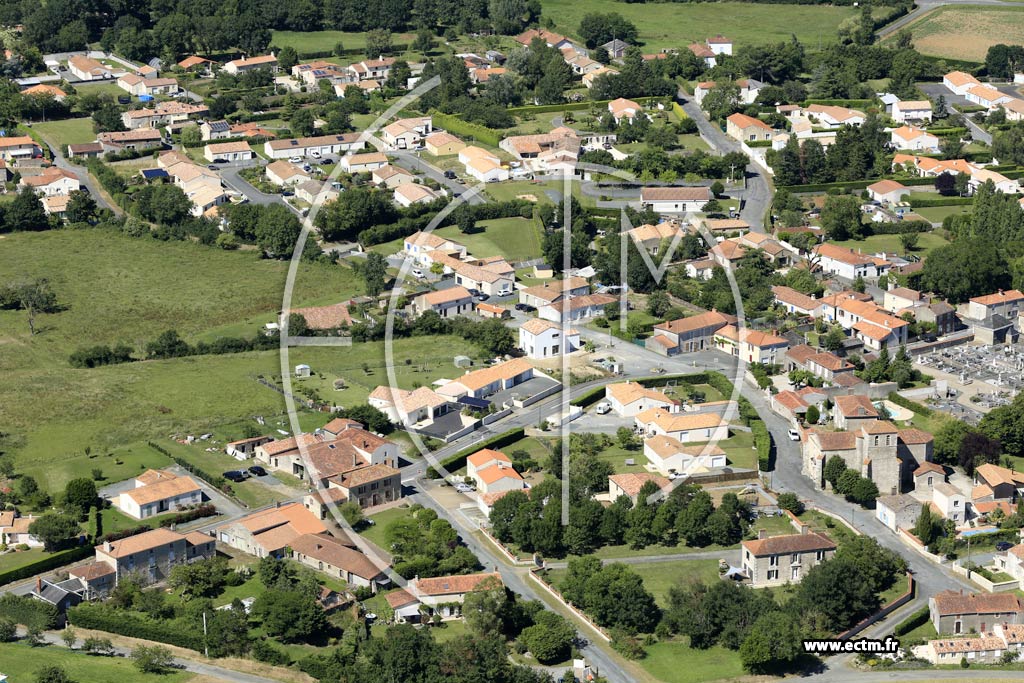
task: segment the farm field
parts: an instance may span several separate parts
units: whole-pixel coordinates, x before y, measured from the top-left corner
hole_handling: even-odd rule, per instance
[[[983,62],[988,48],[996,44],[1024,44],[1024,7],[1005,7],[958,5],[937,8],[905,27],[911,31],[915,48],[924,55],[979,62]]]
[[[543,0],[543,16],[554,20],[554,30],[575,37],[581,17],[588,12],[617,12],[636,25],[646,53],[668,48],[683,48],[691,42],[702,41],[718,33],[733,39],[737,46],[768,43],[787,40],[794,34],[801,41],[808,45],[835,41],[839,25],[845,20],[858,14],[857,8],[811,5],[766,5],[747,3],[699,3],[631,4],[608,0],[592,0],[584,4],[571,0]]]
[[[93,120],[89,117],[39,123],[33,125],[34,130],[40,134],[45,140],[58,149],[63,145],[93,142],[96,138],[96,134],[93,129]]]

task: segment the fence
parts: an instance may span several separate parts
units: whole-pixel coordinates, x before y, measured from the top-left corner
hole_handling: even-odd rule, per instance
[[[1020,580],[1014,579],[1007,581],[996,582],[988,579],[982,575],[975,569],[970,571],[965,567],[958,564],[954,564],[950,566],[954,572],[967,578],[971,581],[977,584],[990,593],[1013,591],[1017,589],[1021,584]]]
[[[611,641],[611,637],[603,628],[599,626],[587,615],[567,602],[562,596],[560,592],[537,575],[540,570],[539,568],[530,569],[530,577],[536,582],[550,595],[560,604],[567,609],[575,616],[583,621],[595,631],[599,637],[603,639],[606,643]]]
[[[522,558],[514,554],[503,544],[497,539],[484,527],[480,525],[479,530],[486,539],[512,564],[521,566],[535,564],[531,558]]]

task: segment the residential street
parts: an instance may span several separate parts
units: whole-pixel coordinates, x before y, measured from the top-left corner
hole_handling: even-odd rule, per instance
[[[387,150],[387,154],[393,157],[395,164],[413,172],[419,172],[447,188],[451,196],[461,195],[468,192],[471,186],[463,183],[456,179],[446,178],[441,170],[424,159],[423,154],[412,150]],[[487,199],[479,193],[475,193],[467,198],[466,203],[477,205],[486,203]]]

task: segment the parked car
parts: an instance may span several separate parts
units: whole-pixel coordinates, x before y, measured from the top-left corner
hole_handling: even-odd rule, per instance
[[[1008,550],[1013,547],[1012,543],[1004,541],[1000,541],[995,544],[995,549],[1000,552],[1004,552]]]
[[[320,159],[322,156],[320,152],[315,150],[314,150],[310,152],[309,156],[314,159]]]
[[[603,148],[606,150],[608,150],[612,149],[612,144],[607,142],[603,144]]]
[[[467,289],[468,293],[472,296],[475,297],[481,294],[480,290],[474,289]]]
[[[298,156],[292,156],[287,160],[291,163],[295,164],[299,164],[303,162],[302,158]]]
[[[489,295],[488,295],[484,293],[480,293],[474,297],[476,301],[480,302],[484,302],[486,301],[490,298]]]
[[[523,303],[519,303],[514,306],[516,310],[529,313],[538,310],[534,306],[527,304]]]
[[[321,165],[329,165],[333,162],[329,159],[324,158],[326,159],[321,159],[319,163]]]
[[[248,477],[247,473],[241,471],[235,470],[227,471],[222,474],[223,477],[228,480],[233,482],[238,483],[245,481]]]
[[[473,487],[467,484],[463,483],[458,483],[454,485],[455,490],[462,493],[468,493],[473,491],[474,489]]]
[[[254,465],[248,468],[248,472],[255,476],[265,476],[268,474],[266,470],[262,466]]]
[[[801,441],[800,433],[795,429],[788,429],[788,435],[791,441]]]
[[[450,170],[446,170],[445,172],[444,170],[444,177],[448,179],[455,179],[456,175],[454,171]]]
[[[602,401],[595,406],[595,412],[599,415],[604,415],[609,413],[612,409],[610,402]]]
[[[424,273],[421,269],[417,268],[413,268],[410,272],[414,277],[418,278],[422,278],[424,277]]]
[[[208,169],[216,171],[219,168],[215,165],[211,164],[207,165]]]

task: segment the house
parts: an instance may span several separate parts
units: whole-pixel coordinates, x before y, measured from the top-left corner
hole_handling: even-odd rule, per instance
[[[1015,503],[1024,493],[1024,474],[1015,472],[1007,468],[988,463],[978,466],[975,470],[974,480],[975,486],[986,486],[991,492],[991,500],[1007,500]]]
[[[966,99],[970,102],[982,106],[991,111],[1000,105],[1009,102],[1015,98],[991,87],[983,85],[977,85],[967,90],[965,94]]]
[[[893,104],[891,114],[893,119],[899,123],[912,123],[931,122],[933,114],[932,105],[929,100],[907,100],[905,101],[898,101]]]
[[[97,138],[104,152],[119,152],[125,150],[141,151],[161,147],[163,142],[161,133],[154,129],[141,129],[124,131],[104,132],[98,134]]]
[[[922,503],[910,495],[903,493],[878,497],[876,501],[876,518],[892,531],[896,532],[900,529],[912,529],[916,524],[922,510]]]
[[[422,578],[417,577],[409,581],[404,591],[418,602],[417,610],[418,614],[421,606],[427,614],[436,614],[445,618],[456,617],[461,614],[461,605],[468,593],[493,587],[501,588],[503,583],[499,572]],[[408,608],[412,603],[406,603],[402,608]],[[404,596],[399,596],[399,601],[404,601]]]
[[[682,236],[683,231],[679,224],[673,221],[665,221],[657,224],[645,224],[629,230],[627,234],[639,248],[657,256],[664,240],[672,240],[677,236]]]
[[[834,398],[833,420],[836,428],[840,430],[854,431],[865,425],[876,421],[879,417],[879,413],[868,397],[864,395],[842,395]]]
[[[368,588],[375,594],[380,588],[389,586],[391,582],[386,573],[367,556],[328,533],[305,533],[293,539],[290,544],[292,559],[311,568],[325,573],[341,580],[352,586]]]
[[[204,146],[204,156],[208,161],[213,162],[220,160],[231,162],[250,160],[256,157],[254,153],[247,142],[241,141],[236,142],[229,142],[214,144],[208,144]]]
[[[199,126],[203,142],[207,141],[228,138],[232,137],[231,126],[227,121],[221,120],[219,121],[203,121]]]
[[[862,124],[866,117],[864,112],[839,106],[812,104],[802,109],[801,113],[819,127],[831,129],[836,129],[844,125],[851,125],[858,126]]]
[[[686,318],[682,318],[657,324],[653,327],[653,333],[645,342],[645,348],[666,355],[674,355],[678,353],[688,353],[713,348],[715,333],[727,325],[735,324],[737,320],[734,316],[713,311],[715,310]]]
[[[417,183],[404,183],[395,188],[393,194],[395,202],[401,206],[408,207],[414,204],[424,204],[432,202],[444,196],[428,187]]]
[[[470,73],[470,77],[473,82],[477,84],[489,82],[492,77],[501,76],[505,75],[507,73],[507,69],[503,67],[489,67],[485,68],[479,68],[473,69]],[[575,72],[575,65],[570,65],[574,67]],[[585,57],[581,57],[582,59],[586,59]]]
[[[623,98],[618,98],[608,103],[608,110],[617,123],[621,123],[624,119],[632,123],[636,117],[642,113],[642,106],[634,101]]]
[[[659,435],[669,436],[681,442],[704,441],[717,441],[728,437],[728,424],[718,415],[711,413],[686,414],[670,412],[660,408],[651,408],[638,413],[634,418],[636,426],[647,438]]]
[[[256,448],[274,440],[272,436],[257,436],[243,439],[227,443],[224,450],[226,454],[233,457],[238,460],[245,460],[254,457]]]
[[[466,173],[480,182],[496,182],[508,180],[510,176],[508,169],[504,168],[497,162],[490,158],[482,157],[472,159],[466,163]]]
[[[616,69],[603,65],[600,67],[583,75],[581,80],[584,86],[589,89],[593,88],[596,81],[603,76],[610,75],[614,75],[620,72]]]
[[[467,262],[457,261],[452,264],[456,283],[468,289],[477,290],[489,296],[506,296],[512,293],[514,285],[514,268],[509,273],[506,262],[502,260],[493,262],[479,261],[471,261]]]
[[[802,533],[769,537],[766,530],[760,529],[758,539],[741,542],[741,566],[746,577],[754,588],[773,586],[778,586],[800,582],[812,568],[833,557],[837,546],[832,540],[823,535],[813,532],[806,525],[802,527]]]
[[[96,158],[103,154],[103,145],[97,142],[73,144],[68,145],[68,153],[67,155],[69,159],[76,158]]]
[[[969,300],[966,313],[967,317],[977,320],[982,320],[995,315],[1000,315],[1009,319],[1015,319],[1024,307],[1024,293],[1018,290],[1000,290],[993,294],[974,297]]]
[[[87,600],[104,599],[115,586],[116,571],[111,565],[94,561],[87,564],[73,567],[68,570],[69,578],[76,580],[81,588],[83,598]],[[195,537],[197,541],[202,539]]]
[[[851,281],[859,277],[868,278],[877,277],[887,272],[890,264],[886,260],[864,255],[834,244],[826,243],[815,246],[812,250],[818,265],[823,272],[836,275]]]
[[[293,502],[273,506],[247,515],[216,529],[216,539],[228,546],[257,557],[283,557],[287,555],[286,550],[296,539],[306,534],[322,534],[328,531],[321,521],[301,503]]]
[[[969,664],[999,664],[1003,654],[1008,648],[1003,638],[984,634],[975,637],[953,638],[942,638],[928,641],[925,645],[914,649],[919,656],[935,665],[956,665],[965,660]]]
[[[1024,580],[1024,543],[1018,543],[1001,554],[997,553],[993,558],[996,567],[1001,571],[1018,580]]]
[[[404,183],[411,183],[415,182],[415,176],[411,173],[403,168],[389,164],[371,171],[371,181],[375,184],[384,186],[389,189],[393,189]]]
[[[727,117],[726,133],[731,137],[742,142],[770,141],[774,133],[773,129],[765,122],[741,113],[735,113]]]
[[[886,311],[896,314],[903,309],[910,308],[925,302],[924,296],[918,291],[904,287],[894,287],[884,292],[882,306]]]
[[[275,140],[269,140],[264,143],[264,154],[271,159],[286,159],[294,157],[308,157],[315,153],[320,155],[341,154],[351,151],[357,151],[365,148],[365,142],[359,133],[345,133],[310,137]]]
[[[21,159],[41,157],[42,150],[30,136],[13,136],[0,138],[0,157],[6,162]]]
[[[1005,194],[1016,194],[1020,193],[1020,185],[1018,180],[1013,180],[1008,178],[1002,174],[989,169],[972,166],[968,182],[968,186],[971,193],[975,193],[982,184],[991,181],[995,187],[996,190]]]
[[[78,177],[73,173],[55,166],[45,167],[41,174],[30,176],[23,176],[18,185],[22,188],[31,188],[36,194],[48,197],[61,195],[65,196],[80,189],[81,185]]]
[[[772,285],[772,290],[776,304],[780,305],[788,314],[817,317],[816,313],[820,306],[820,302],[814,298],[789,287],[780,285]]]
[[[876,201],[889,204],[897,204],[910,194],[910,190],[902,184],[893,180],[882,180],[869,185],[866,189],[870,198]]]
[[[318,197],[323,197],[323,203],[336,199],[339,194],[338,190],[316,180],[311,179],[300,183],[294,186],[295,197],[310,204],[316,203]]]
[[[551,321],[539,318],[529,320],[519,328],[519,347],[529,358],[538,360],[557,357],[579,350],[580,346],[579,331],[572,329],[566,330],[563,337],[563,331],[561,326]]]
[[[727,454],[718,446],[712,443],[688,447],[675,438],[664,435],[657,435],[644,440],[644,454],[650,466],[660,474],[667,477],[680,474],[690,474],[700,471],[708,471],[715,468],[721,468],[727,466]]]
[[[216,172],[188,161],[172,164],[166,170],[168,174],[173,180],[174,184],[179,187],[188,194],[203,188],[220,188],[220,178]]]
[[[214,62],[196,55],[190,55],[177,63],[177,66],[186,71],[190,71],[199,70],[209,72]]]
[[[131,94],[137,96],[171,95],[179,92],[179,86],[175,78],[146,78],[133,74],[125,74],[117,79],[117,85]]]
[[[732,40],[725,37],[720,34],[706,40],[706,43],[709,49],[716,55],[724,54],[729,55],[733,55],[733,44]]]
[[[232,75],[237,75],[258,69],[268,69],[274,72],[278,72],[278,62],[275,54],[270,54],[248,58],[232,60],[226,63],[222,67],[223,70]]]
[[[478,494],[483,495],[509,491],[523,490],[527,485],[520,474],[515,470],[511,463],[496,459],[493,463],[482,466],[476,468],[471,476],[474,480]]]
[[[710,259],[696,259],[685,263],[684,266],[687,276],[705,281],[710,280],[713,276],[714,269],[717,265],[715,261]]]
[[[679,410],[679,402],[670,398],[663,392],[648,388],[636,382],[629,381],[610,384],[605,387],[605,397],[615,413],[621,417],[635,417],[643,411],[654,408],[659,408],[673,413]]]
[[[133,480],[134,487],[120,494],[114,501],[114,505],[125,514],[135,519],[144,519],[157,515],[201,504],[204,500],[204,495],[198,483],[189,476],[179,476],[168,470],[148,470]]]
[[[40,83],[40,84],[27,88],[20,93],[23,95],[27,95],[39,97],[52,97],[55,102],[63,102],[67,95],[65,91],[58,87]]]
[[[642,187],[640,195],[640,203],[645,208],[649,208],[657,213],[692,213],[699,212],[705,204],[713,198],[709,187]]]
[[[630,473],[613,474],[608,476],[609,499],[614,502],[621,496],[627,497],[633,505],[637,504],[641,490],[649,482],[653,482],[659,490],[655,493],[660,497],[671,491],[672,483],[669,479],[663,476],[646,472]]]
[[[391,72],[392,68],[397,61],[397,58],[379,56],[378,59],[365,60],[351,64],[347,67],[348,71],[354,75],[359,81],[370,80],[375,80],[382,81],[387,79]]]
[[[611,59],[618,59],[623,57],[630,44],[620,39],[615,38],[601,46],[605,49]]]
[[[576,48],[571,40],[562,35],[555,33],[543,28],[538,29],[529,29],[515,38],[516,41],[527,48],[536,37],[542,39],[548,47],[551,47],[561,51],[566,48]]]
[[[122,123],[130,131],[143,128],[159,128],[163,126],[171,126],[209,113],[208,107],[204,105],[194,104],[174,100],[158,102],[154,108],[135,109],[124,112],[121,117]]]
[[[437,131],[427,136],[424,140],[425,147],[427,152],[435,156],[447,156],[456,154],[467,146],[460,138],[449,133],[441,131]]]
[[[930,619],[937,633],[941,635],[950,634],[985,633],[997,623],[1018,624],[1024,623],[1024,605],[1018,597],[1012,593],[977,594],[946,590],[929,598]]]
[[[947,482],[937,482],[932,489],[932,504],[944,518],[952,521],[959,526],[966,522],[967,504],[967,499],[960,491]]]
[[[100,80],[112,78],[115,75],[113,70],[97,60],[83,55],[74,55],[67,59],[69,71],[80,80],[85,81]]]
[[[277,160],[267,165],[264,170],[269,181],[279,186],[296,185],[311,179],[311,175],[296,165],[284,160]]]
[[[706,45],[698,43],[694,43],[687,46],[693,55],[702,60],[707,68],[712,68],[716,66],[717,62],[715,53],[711,48]],[[660,57],[660,55],[651,55],[652,59]]]
[[[935,152],[939,152],[939,138],[920,128],[904,125],[891,131],[891,143],[896,149],[905,150]]]
[[[784,338],[773,334],[746,328],[739,328],[735,325],[730,324],[722,327],[714,335],[714,344],[716,349],[732,356],[742,358],[749,363],[755,363],[774,364],[782,359],[782,355],[788,346],[788,341]]]
[[[441,386],[436,390],[440,394],[455,400],[467,396],[481,399],[500,391],[506,390],[523,383],[533,378],[535,371],[528,361],[522,358],[517,358],[489,367],[467,372],[458,378]]]
[[[764,84],[754,79],[740,79],[733,82],[735,86],[739,88],[739,95],[740,101],[746,104],[751,104],[755,102]],[[704,81],[698,83],[694,88],[694,99],[698,104],[702,103],[707,94],[719,84],[715,81]]]
[[[1007,121],[1016,122],[1024,120],[1024,100],[1015,98],[1007,102],[1002,103],[1000,106],[1004,111]]]
[[[538,311],[538,317],[547,320],[557,323],[582,321],[591,318],[603,315],[606,306],[617,301],[616,297],[606,294],[588,294],[561,300],[557,302],[540,307]]]
[[[726,239],[713,246],[709,252],[712,260],[719,266],[726,269],[730,269],[738,264],[748,252],[749,250],[737,241],[730,239]]]
[[[590,293],[590,286],[586,279],[576,276],[571,276],[561,280],[548,282],[519,290],[519,303],[539,308],[556,302],[568,297],[582,296]]]
[[[158,528],[114,541],[107,541],[95,547],[95,563],[106,565],[114,570],[113,580],[115,585],[124,577],[131,576],[146,583],[150,583],[167,579],[172,568],[176,565],[213,557],[215,553],[215,538],[197,531],[184,534],[164,528]],[[89,575],[101,573],[92,571]]]
[[[466,255],[466,247],[452,240],[443,238],[436,234],[419,231],[405,238],[403,245],[403,254],[412,258],[420,265],[429,265],[431,261],[427,255],[435,251],[446,254],[455,254],[458,260]]]
[[[465,287],[456,286],[449,288],[425,293],[413,298],[412,307],[415,315],[419,316],[428,311],[434,311],[443,318],[460,316],[473,311],[473,297]]]
[[[943,75],[943,85],[957,95],[966,96],[967,92],[972,88],[981,85],[980,81],[971,75],[960,71],[954,71]]]
[[[573,73],[580,76],[596,71],[602,68],[602,64],[585,55],[581,54],[568,47],[563,53],[564,57],[564,61],[568,64]]]
[[[946,479],[945,470],[942,465],[932,462],[924,462],[913,472],[914,484],[914,490],[927,493],[931,491],[937,483],[945,482]]]
[[[397,120],[384,127],[381,131],[381,137],[388,149],[413,149],[423,144],[424,138],[432,132],[432,116],[401,119]]]
[[[378,152],[368,152],[370,153],[352,154],[342,157],[340,164],[343,169],[349,173],[356,173],[372,171],[380,168],[388,164],[389,160],[385,154]]]
[[[0,542],[10,546],[24,545],[33,548],[41,548],[44,544],[41,540],[29,533],[29,528],[37,517],[31,515],[26,517],[19,516],[18,512],[14,510],[2,510],[0,514]]]
[[[439,395],[428,387],[420,387],[412,391],[379,385],[369,394],[368,403],[387,415],[392,422],[402,425],[415,425],[421,422],[431,422],[438,417],[448,413],[451,407],[448,399]]]
[[[276,133],[268,129],[262,127],[256,122],[247,122],[243,123],[230,124],[230,137],[258,138],[271,139],[276,137]],[[325,136],[331,138],[336,138],[340,136]]]

